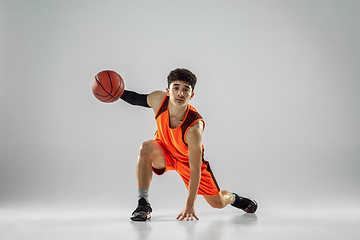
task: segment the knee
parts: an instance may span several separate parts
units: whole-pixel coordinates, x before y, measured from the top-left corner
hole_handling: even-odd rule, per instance
[[[221,209],[225,207],[229,204],[231,203],[232,199],[232,194],[229,192],[225,190],[222,190],[218,195],[211,197],[205,197],[206,201],[208,202],[210,206],[214,208]]]
[[[139,150],[139,157],[140,159],[144,159],[151,158],[152,155],[154,150],[154,145],[153,140],[148,140],[150,141],[143,142]]]

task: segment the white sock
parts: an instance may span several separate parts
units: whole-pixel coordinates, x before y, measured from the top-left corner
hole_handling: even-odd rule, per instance
[[[231,204],[235,204],[234,203],[236,199],[236,197],[234,193],[232,193],[233,197],[233,199],[231,203]]]

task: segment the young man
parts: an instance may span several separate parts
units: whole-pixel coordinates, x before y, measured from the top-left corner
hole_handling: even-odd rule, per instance
[[[188,189],[188,193],[186,201],[185,207],[177,217],[180,220],[198,219],[195,213],[194,205],[197,195],[203,195],[208,204],[215,208],[224,208],[228,203],[249,213],[254,213],[257,208],[257,203],[253,200],[239,196],[235,193],[231,193],[225,190],[221,190],[218,186],[209,164],[204,158],[204,147],[202,144],[202,134],[204,130],[205,123],[200,114],[188,102],[193,98],[195,85],[197,80],[195,75],[187,69],[176,69],[171,71],[168,77],[168,87],[165,92],[161,91],[155,91],[147,95],[137,93],[125,90],[121,98],[128,103],[135,105],[152,108],[154,112],[158,130],[155,136],[155,140],[150,140],[143,143],[140,149],[136,168],[138,191],[138,206],[132,214],[131,220],[136,221],[145,221],[150,218],[150,214],[152,209],[148,199],[148,192],[153,172],[159,176],[170,170],[174,170],[178,172]]]

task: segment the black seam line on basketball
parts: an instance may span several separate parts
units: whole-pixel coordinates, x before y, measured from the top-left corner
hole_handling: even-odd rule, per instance
[[[113,101],[118,100],[111,96],[106,100],[103,101],[106,102],[115,102]]]
[[[109,94],[108,99],[104,100],[106,102],[110,102],[108,101],[113,102],[109,100],[113,100],[114,98],[111,94],[110,96]]]
[[[109,96],[109,99],[105,101],[108,102],[108,101],[111,102],[115,101],[115,98],[112,96]]]
[[[99,94],[94,91],[92,92],[97,96],[104,98],[104,100],[101,100],[107,102],[110,100],[114,101],[119,99],[119,97],[113,97],[110,95],[105,95],[107,96],[101,95]]]
[[[114,93],[114,94],[112,95],[117,96],[117,92],[118,92],[121,86],[121,82],[123,81],[120,81],[120,83],[117,89]]]
[[[111,87],[111,91],[110,91],[112,94],[113,90],[113,86],[111,77],[108,71],[106,71],[108,75],[110,82]]]
[[[119,99],[122,95],[124,93],[124,89],[122,92],[118,92],[120,93],[116,95],[115,98]]]
[[[109,103],[116,101],[115,100],[114,98],[110,98],[104,102]]]
[[[106,98],[110,96],[110,98],[102,100],[102,101],[107,102],[110,100],[115,99],[111,96],[109,95],[103,96],[105,95],[101,95],[97,93],[93,90],[93,93],[98,96],[104,98]],[[118,99],[117,97],[116,100]]]
[[[98,93],[93,90],[93,93],[100,97],[108,97],[110,95],[102,95]]]
[[[102,99],[100,100],[103,102],[108,102],[113,99],[113,97],[109,95],[105,96],[102,96],[97,94],[98,97],[99,95]]]
[[[100,101],[107,102],[112,102],[118,99],[120,98],[114,98],[114,97],[110,95],[105,95],[107,96],[101,95],[99,94],[94,91],[92,92],[97,96],[101,97],[103,99]]]
[[[124,88],[123,91],[118,93],[119,94],[115,94],[118,92],[122,85],[123,81],[121,80],[119,85],[115,93],[114,92],[114,97],[117,99],[119,99],[122,95],[124,91]]]
[[[109,96],[113,97],[115,97],[111,94],[103,87],[98,78],[96,74],[95,78],[97,82],[101,87]]]
[[[118,93],[118,92],[121,88],[121,87],[124,83],[121,77],[120,78],[120,83],[118,87],[114,93],[113,94],[114,99],[115,97],[114,101],[118,100],[122,95],[124,92],[124,88],[123,91]]]

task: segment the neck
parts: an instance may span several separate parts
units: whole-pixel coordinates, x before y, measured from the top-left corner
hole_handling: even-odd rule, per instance
[[[170,103],[169,101],[169,116],[170,118],[174,118],[178,120],[183,120],[185,117],[187,110],[188,105],[182,106],[176,106]]]

